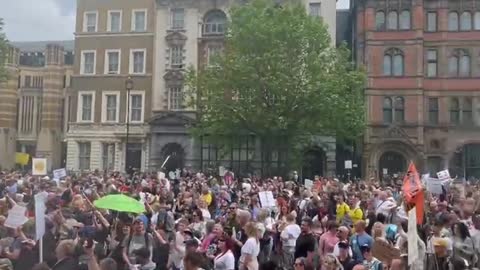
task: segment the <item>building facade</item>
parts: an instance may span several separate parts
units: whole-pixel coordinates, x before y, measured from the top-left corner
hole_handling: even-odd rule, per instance
[[[69,113],[68,108],[70,81],[73,68],[73,41],[60,41],[58,42],[14,42],[10,44],[9,56],[6,65],[8,73],[8,80],[0,85],[0,152],[0,167],[9,169],[16,167],[15,160],[15,152],[27,153],[32,157],[46,157],[48,169],[57,168],[64,166],[66,149],[63,142],[65,133],[68,128],[68,119]]]
[[[74,116],[66,139],[68,151],[67,156],[67,170],[90,170],[99,169],[123,171],[127,168],[148,169],[149,146],[148,139],[148,122],[151,113],[153,61],[155,54],[153,49],[155,28],[155,0],[120,0],[112,1],[78,0],[77,5],[77,15],[75,35],[75,62],[72,83],[73,98],[72,109]],[[127,90],[126,83],[129,77],[132,81],[132,89]]]
[[[452,176],[480,177],[480,147],[478,139],[480,132],[480,92],[478,86],[480,82],[479,54],[480,42],[480,2],[475,0],[364,0],[351,2],[356,20],[355,34],[356,40],[356,52],[358,63],[366,68],[368,75],[366,94],[368,127],[365,134],[363,151],[364,173],[368,176],[379,176],[405,172],[409,162],[414,161],[421,171],[434,173],[448,167]]]
[[[221,0],[217,1],[201,0],[157,0],[156,6],[155,71],[153,78],[152,109],[152,117],[150,121],[150,169],[155,170],[159,169],[168,157],[167,170],[185,167],[192,167],[204,170],[224,166],[235,171],[252,172],[257,171],[262,161],[259,142],[250,136],[241,140],[227,151],[220,153],[218,146],[209,144],[200,139],[195,139],[191,137],[188,130],[189,126],[195,122],[195,111],[185,106],[184,91],[185,72],[187,67],[193,67],[199,69],[209,65],[210,59],[222,51],[224,44],[224,33],[226,26],[229,8],[234,4],[242,4],[240,0]],[[310,152],[314,160],[321,162],[321,170],[318,174],[334,173],[335,169],[335,138],[313,138],[312,145],[319,149]],[[335,44],[336,26],[336,1],[320,0],[303,0],[310,15],[322,17],[328,26],[333,45]],[[317,159],[318,154],[321,158]]]

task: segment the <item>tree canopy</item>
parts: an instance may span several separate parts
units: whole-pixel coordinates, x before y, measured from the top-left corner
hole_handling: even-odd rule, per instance
[[[233,7],[229,14],[228,29],[225,36],[225,47],[223,53],[214,59],[214,66],[189,71],[187,85],[194,97],[199,114],[199,120],[193,131],[197,134],[207,134],[214,137],[221,136],[234,136],[243,132],[263,138],[273,138],[278,134],[291,142],[316,135],[333,136],[340,138],[356,138],[364,130],[364,107],[363,88],[365,80],[364,73],[356,70],[350,59],[351,55],[346,47],[335,48],[328,32],[328,26],[318,17],[308,16],[304,5],[290,3],[282,6],[275,5],[273,0],[254,0],[246,4]]]
[[[6,80],[7,79],[7,75],[5,67],[8,51],[8,43],[5,35],[3,32],[3,21],[1,17],[0,20],[0,82],[2,82]]]

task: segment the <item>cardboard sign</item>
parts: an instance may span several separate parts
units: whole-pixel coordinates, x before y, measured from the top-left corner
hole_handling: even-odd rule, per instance
[[[166,177],[165,173],[160,171],[161,172],[157,172],[157,176],[158,180],[160,180],[165,179],[165,175]]]
[[[271,191],[262,191],[264,192],[259,192],[259,196],[262,208],[271,208],[276,206],[276,202]]]
[[[43,158],[33,158],[32,161],[32,175],[36,176],[40,176],[47,175],[47,159]]]
[[[53,179],[56,180],[60,180],[62,178],[67,176],[66,170],[65,168],[61,168],[61,169],[54,170],[53,173]]]
[[[225,167],[221,166],[220,165],[218,169],[219,171],[219,176],[223,177],[224,176],[225,176],[226,171]]]
[[[451,178],[449,173],[448,169],[446,170],[442,170],[444,171],[437,172],[437,176],[440,181],[449,180]]]
[[[382,171],[383,175],[388,175],[388,169],[387,168],[383,168]]]
[[[26,223],[28,219],[25,215],[27,208],[22,206],[16,205],[12,208],[12,209],[8,211],[8,215],[6,220],[4,224],[4,226],[15,229],[21,226]]]
[[[376,239],[373,244],[372,247],[372,252],[373,256],[381,261],[390,263],[394,259],[399,259],[401,254],[400,255],[400,250],[396,248],[392,245],[386,241],[381,239]]]
[[[312,180],[306,179],[305,180],[305,184],[304,184],[306,189],[311,190],[313,188],[314,182]]]
[[[352,169],[352,160],[345,160],[344,165],[345,169]]]
[[[426,179],[426,183],[425,184],[427,188],[427,190],[433,194],[442,194],[443,192],[443,188],[442,190],[443,184],[443,182],[438,180],[439,179],[432,178],[428,178],[430,179]]]

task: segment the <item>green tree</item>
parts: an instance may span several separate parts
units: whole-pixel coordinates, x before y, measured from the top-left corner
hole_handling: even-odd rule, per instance
[[[281,7],[275,5],[272,0],[254,0],[247,4],[233,7],[230,12],[228,28],[225,38],[225,51],[215,59],[213,67],[196,70],[191,69],[187,77],[187,84],[199,113],[198,122],[192,130],[195,135],[201,136],[208,134],[213,141],[230,140],[246,133],[254,135],[261,140],[264,153],[272,153],[281,148],[284,161],[295,159],[294,151],[301,144],[316,135],[332,136],[348,139],[358,137],[365,127],[364,115],[363,88],[365,81],[364,73],[356,70],[354,65],[350,60],[350,53],[346,47],[334,48],[327,27],[320,18],[309,16],[306,12],[305,7],[296,1]],[[271,154],[263,157],[269,165]]]
[[[3,31],[3,21],[1,17],[0,19],[0,82],[4,82],[7,78],[7,71],[6,73],[5,65],[8,53],[8,42],[6,38],[6,36]]]

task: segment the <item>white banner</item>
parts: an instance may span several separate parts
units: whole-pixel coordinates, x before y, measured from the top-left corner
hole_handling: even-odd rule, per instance
[[[44,236],[45,232],[45,214],[46,208],[45,203],[48,196],[48,193],[44,192],[40,192],[42,193],[39,193],[34,196],[35,202],[35,214],[36,236],[36,240],[40,240]]]

